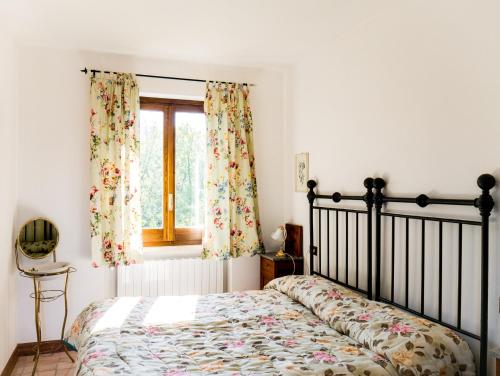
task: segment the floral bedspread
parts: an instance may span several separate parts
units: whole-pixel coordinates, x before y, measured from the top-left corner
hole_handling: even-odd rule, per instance
[[[145,298],[115,298],[92,304],[81,313],[73,325],[67,341],[78,349],[78,375],[239,375],[475,375],[473,356],[466,342],[446,328],[412,316],[390,306],[373,302],[351,291],[319,277],[303,276],[290,276],[277,279],[269,283],[265,290],[197,296]]]

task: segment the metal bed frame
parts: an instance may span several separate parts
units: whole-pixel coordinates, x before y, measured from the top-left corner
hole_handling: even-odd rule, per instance
[[[331,195],[315,193],[316,181],[310,179],[307,184],[309,189],[307,196],[309,203],[309,256],[310,274],[317,275],[361,293],[366,294],[369,299],[389,304],[418,316],[437,323],[479,341],[480,347],[479,375],[487,375],[488,348],[488,279],[489,257],[489,219],[494,203],[489,191],[496,185],[495,178],[489,174],[482,174],[477,180],[481,193],[476,199],[457,199],[431,198],[423,194],[414,198],[392,197],[384,194],[385,182],[382,178],[365,178],[364,185],[366,192],[362,195],[343,195],[337,191]],[[462,282],[463,226],[480,226],[481,232],[480,326],[479,334],[473,333],[462,328]],[[443,223],[458,224],[458,242],[457,321],[453,324],[442,320],[443,228]],[[425,250],[426,222],[437,222],[439,227],[438,246],[438,311],[437,318],[425,313]],[[385,203],[400,203],[415,204],[422,208],[432,205],[472,206],[478,209],[481,220],[473,220],[395,213],[382,211]],[[409,303],[409,220],[420,222],[422,243],[420,252],[421,268],[420,309],[411,309]],[[405,304],[399,304],[394,299],[395,253],[395,218],[403,219],[405,226],[405,272]],[[391,231],[391,258],[390,271],[391,279],[390,298],[381,297],[381,272],[382,256],[381,235],[382,217],[390,217]],[[366,216],[367,288],[360,288],[359,279],[359,216]],[[355,243],[352,248],[355,252],[355,284],[349,284],[349,246],[348,238],[350,213],[355,219]],[[339,237],[339,215],[345,215],[345,280],[339,280]],[[315,199],[330,199],[336,204],[342,201],[361,201],[365,203],[366,209],[361,210],[336,207],[315,205]],[[326,246],[322,243],[322,211],[327,213],[326,251],[327,271],[324,275],[321,263],[323,258],[321,253]],[[330,212],[335,213],[335,247],[330,247]],[[330,253],[335,249],[335,279],[330,274]],[[315,245],[314,220],[315,211],[318,218],[318,246]],[[317,260],[317,270],[315,266],[315,256]],[[373,227],[373,216],[375,216],[375,224]],[[375,242],[373,247],[373,234]]]

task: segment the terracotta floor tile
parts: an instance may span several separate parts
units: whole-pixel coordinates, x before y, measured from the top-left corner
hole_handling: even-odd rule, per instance
[[[63,362],[59,361],[56,366],[56,368],[57,370],[64,369],[74,368],[75,367],[75,363],[72,363],[72,362],[68,360],[67,362],[65,361]]]
[[[67,356],[65,352],[62,352],[58,353],[60,358],[67,358]],[[69,351],[70,355],[75,356],[77,355],[77,352],[75,351]]]
[[[37,371],[36,374],[38,376],[54,376],[56,375],[56,371],[54,370],[47,370],[43,371]]]
[[[57,353],[41,354],[38,364],[36,374],[38,376],[73,376],[75,372],[75,363],[72,363],[64,352],[59,352]],[[24,376],[32,374],[33,362],[33,356],[24,356],[19,358],[13,371],[12,376]],[[77,352],[70,352],[73,358],[77,358]]]
[[[11,374],[11,376],[17,376],[22,375],[24,368],[25,367],[20,366],[16,366]]]
[[[38,362],[37,368],[37,372],[38,371],[55,370],[57,365],[58,360],[57,359],[47,358],[40,358]]]
[[[23,357],[19,357],[17,364],[21,364],[30,363],[33,361],[33,356],[21,356]]]
[[[70,358],[64,353],[63,352],[62,356],[59,356],[58,359],[59,362],[71,362]],[[70,353],[71,357],[76,361],[77,357],[77,354],[75,353]]]
[[[45,358],[43,359],[48,358],[54,358],[55,355],[57,358],[58,354],[57,356],[58,353],[43,353],[45,354],[40,354],[40,359]]]
[[[57,370],[56,372],[56,376],[74,376],[75,372],[75,370],[73,369],[65,369],[61,370]]]

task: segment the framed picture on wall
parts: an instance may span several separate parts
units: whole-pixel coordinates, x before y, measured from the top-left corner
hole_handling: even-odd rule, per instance
[[[309,178],[309,153],[299,153],[301,154],[296,154],[295,159],[295,192],[307,192],[308,190],[307,186],[307,182]]]

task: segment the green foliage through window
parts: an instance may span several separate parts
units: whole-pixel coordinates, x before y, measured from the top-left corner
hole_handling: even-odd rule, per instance
[[[163,228],[163,125],[163,111],[140,110],[140,154],[141,176],[141,195],[142,217],[142,228],[155,229]]]
[[[205,191],[206,139],[206,134],[205,115],[202,113],[184,112],[175,112],[175,221],[176,227],[202,226],[204,222]]]

